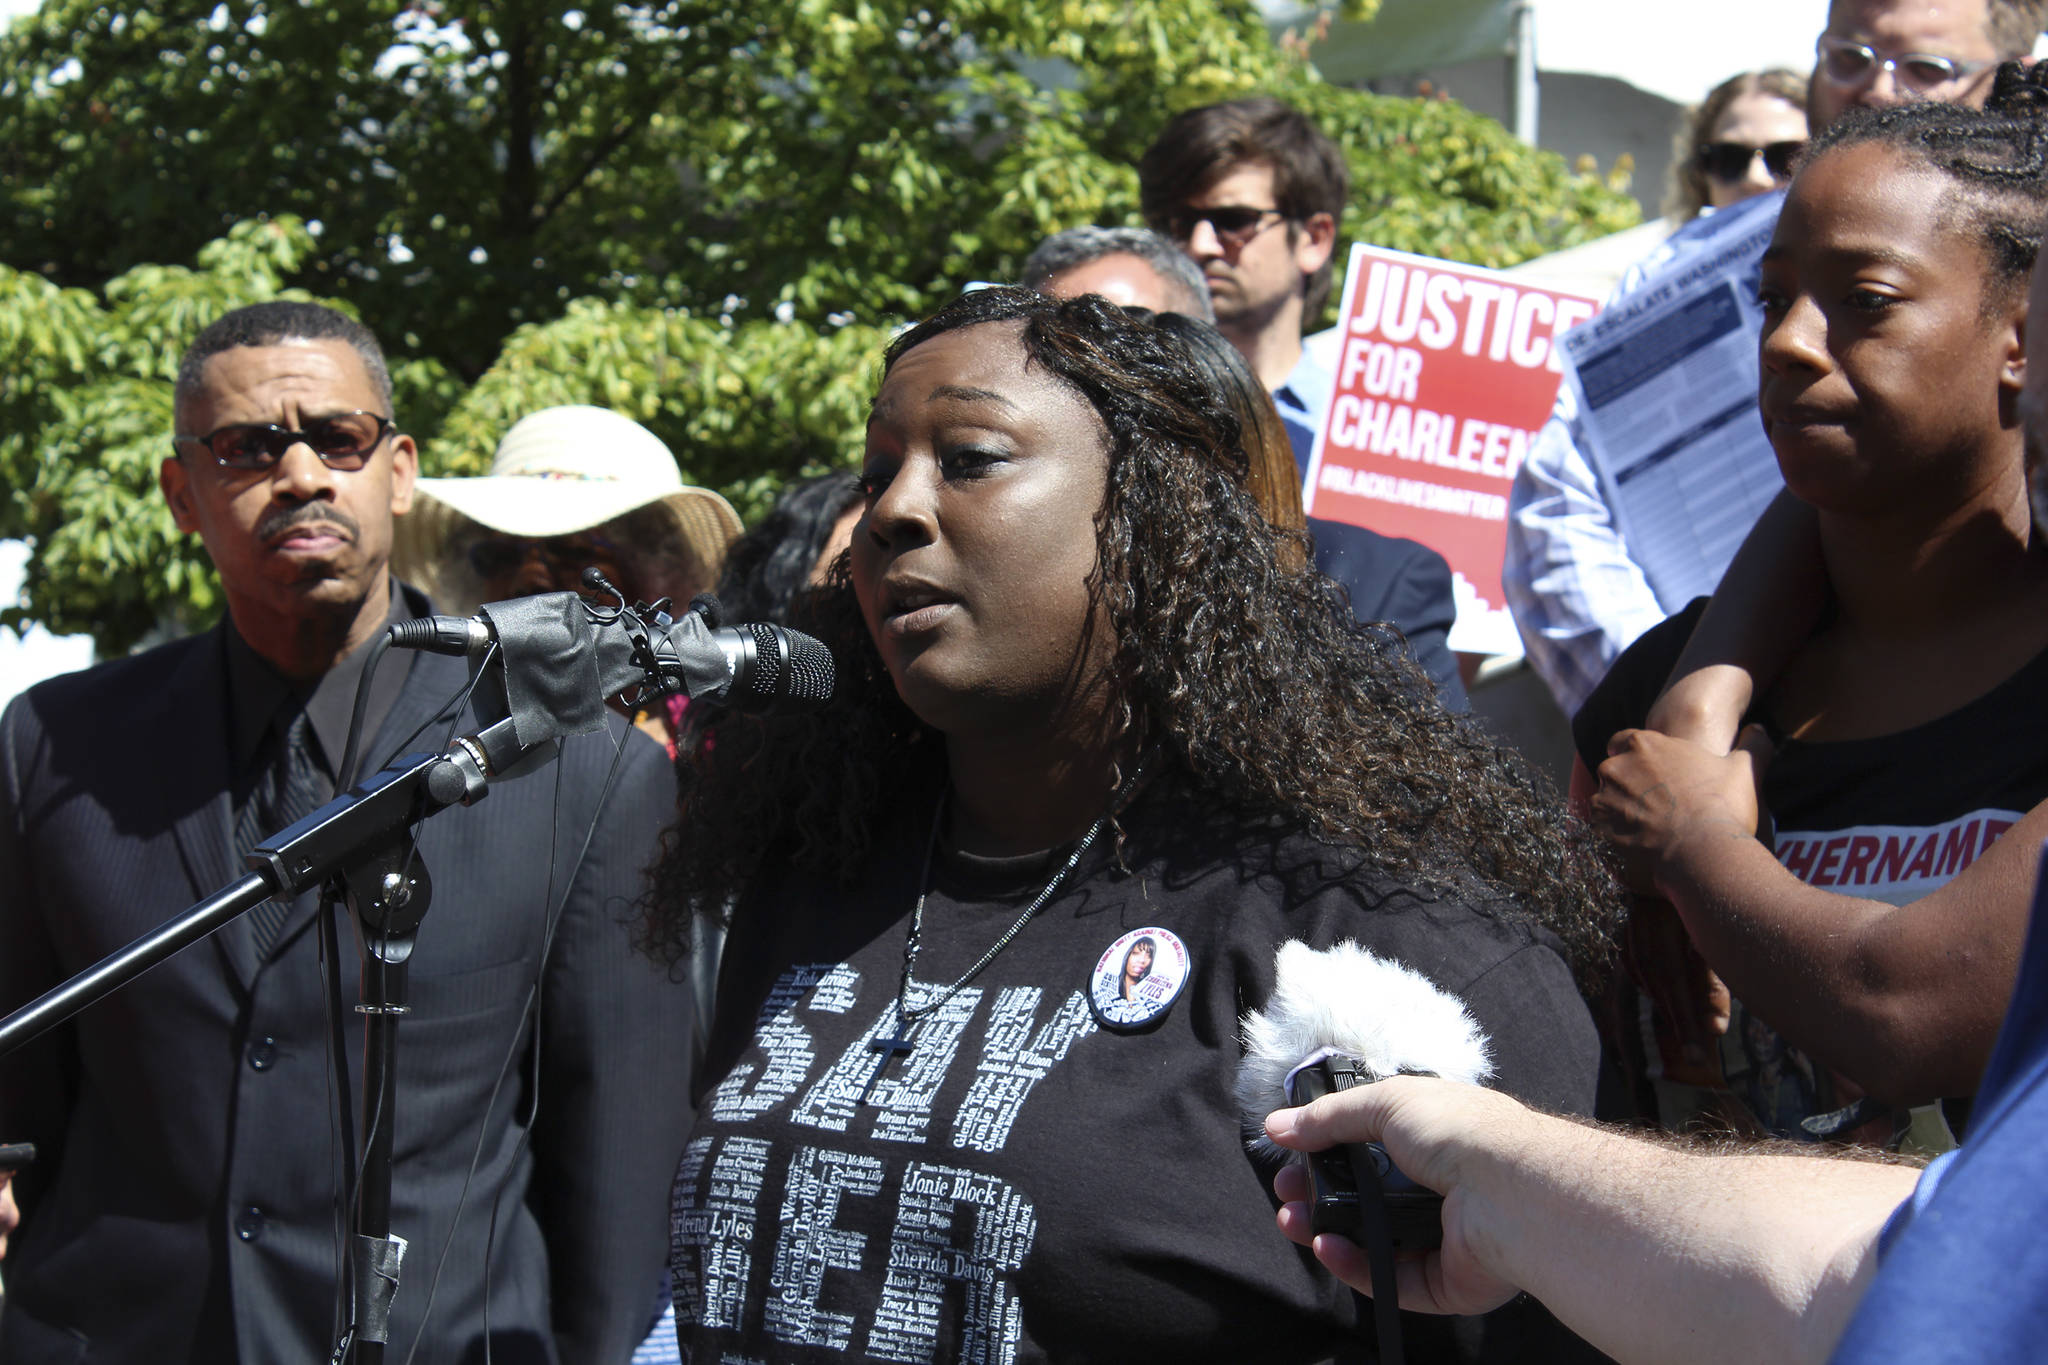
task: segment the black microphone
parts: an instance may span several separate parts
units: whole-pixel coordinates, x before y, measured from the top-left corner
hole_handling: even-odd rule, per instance
[[[410,619],[396,623],[388,630],[391,647],[416,649],[451,656],[481,656],[496,640],[496,632],[483,617],[434,616]]]
[[[836,665],[830,650],[815,637],[777,625],[759,622],[708,630],[708,635],[720,650],[730,679],[716,699],[737,711],[752,713],[781,709],[802,709],[829,703],[836,687]]]
[[[654,634],[638,614],[628,609],[587,619],[587,648],[597,659],[598,685],[620,692],[639,682],[752,713],[819,706],[831,701],[836,685],[836,666],[830,650],[815,637],[777,625],[757,623],[711,628],[694,608],[663,634]],[[521,619],[505,609],[519,605],[540,606],[531,598],[514,603],[490,604],[479,617],[435,616],[399,622],[389,629],[392,646],[477,658],[502,639],[503,619]],[[635,637],[651,644],[652,660],[637,655]],[[523,652],[507,639],[507,659],[516,661]],[[563,616],[551,610],[545,620],[558,626]],[[546,595],[551,598],[582,600],[566,593]],[[560,630],[550,631],[559,643]]]

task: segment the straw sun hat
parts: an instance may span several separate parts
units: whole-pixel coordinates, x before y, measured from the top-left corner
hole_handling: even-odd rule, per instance
[[[418,479],[414,508],[396,522],[392,561],[394,573],[426,591],[443,610],[474,610],[482,588],[462,555],[480,528],[519,538],[546,539],[591,529],[652,504],[662,504],[673,518],[682,539],[713,579],[729,543],[741,534],[742,522],[727,501],[713,490],[683,485],[675,457],[652,432],[614,410],[575,404],[545,409],[519,420],[502,438],[487,476]]]

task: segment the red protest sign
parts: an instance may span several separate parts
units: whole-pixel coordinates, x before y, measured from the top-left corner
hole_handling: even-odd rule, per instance
[[[1509,488],[1533,437],[1549,416],[1561,377],[1552,338],[1598,311],[1596,300],[1529,285],[1493,271],[1358,244],[1352,248],[1339,322],[1332,398],[1312,456],[1304,501],[1314,515],[1421,542],[1445,556],[1453,571],[1459,613],[1449,643],[1463,653],[1520,654],[1521,648],[1500,587]]]

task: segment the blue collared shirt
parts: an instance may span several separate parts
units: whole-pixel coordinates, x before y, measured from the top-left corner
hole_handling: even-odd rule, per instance
[[[1505,598],[1522,637],[1529,662],[1550,689],[1567,717],[1575,713],[1615,660],[1642,633],[1686,604],[1661,601],[1619,530],[1584,451],[1587,437],[1569,385],[1561,385],[1550,419],[1536,437],[1511,489],[1502,579]],[[1685,225],[1625,274],[1608,303],[1635,293],[1650,275],[1714,225],[1705,215]],[[1781,193],[1759,208],[1775,217]]]
[[[1334,387],[1334,374],[1315,359],[1308,348],[1304,347],[1300,359],[1280,386],[1271,395],[1288,431],[1297,465],[1305,484],[1315,434],[1322,424],[1330,403]]]

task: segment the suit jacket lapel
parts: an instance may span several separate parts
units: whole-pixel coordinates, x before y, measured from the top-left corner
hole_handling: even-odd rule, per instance
[[[363,777],[368,777],[389,759],[399,757],[395,747],[433,720],[467,680],[464,669],[436,656],[394,651],[387,654],[383,667],[408,667],[406,682],[373,739],[363,745],[363,759],[359,766]],[[405,746],[407,751],[441,751],[442,731],[429,729],[421,733]]]
[[[386,760],[400,756],[395,751],[398,745],[426,725],[461,690],[467,678],[467,665],[445,657],[408,650],[387,651],[379,669],[407,668],[404,685],[374,736],[366,737],[357,767],[364,778],[377,771]],[[399,587],[407,614],[415,619],[432,614],[432,605],[424,595],[402,583]],[[423,732],[406,744],[406,751],[440,750],[442,734]]]
[[[173,821],[173,831],[196,902],[238,879],[247,871],[234,844],[230,750],[227,727],[225,663],[219,627],[195,639],[157,697],[161,709],[155,732],[182,736],[177,760],[158,776],[178,814]],[[245,916],[212,935],[213,948],[245,991],[254,979],[258,964]]]
[[[379,669],[407,668],[405,684],[375,734],[361,745],[362,755],[357,765],[365,778],[377,771],[394,746],[432,719],[460,687],[465,675],[460,666],[447,667],[449,661],[439,660],[443,668],[420,667],[434,657],[395,650],[386,653]],[[300,897],[273,947],[271,957],[279,955],[316,920],[317,896],[311,893]],[[407,749],[438,748],[439,734],[424,734]],[[249,954],[254,962],[254,940],[249,937]]]
[[[156,733],[186,735],[185,759],[164,779],[183,796],[174,828],[196,901],[239,879],[248,870],[234,841],[230,746],[227,725],[224,645],[218,626],[196,639],[158,697],[162,708]],[[363,745],[365,775],[415,729],[433,718],[462,686],[467,670],[458,662],[392,650],[379,668],[408,668],[406,683],[374,737]],[[245,914],[210,937],[228,969],[246,993],[264,965],[256,950],[253,926]],[[313,922],[316,896],[302,896],[271,952],[275,957]],[[426,599],[406,589],[408,605],[417,616],[431,611]],[[438,743],[438,735],[424,736],[407,747],[415,749]]]

